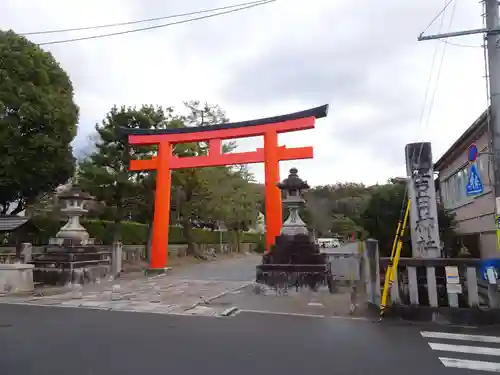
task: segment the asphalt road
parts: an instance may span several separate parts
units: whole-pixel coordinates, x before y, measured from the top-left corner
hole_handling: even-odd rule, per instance
[[[0,309],[0,375],[54,375],[141,374],[168,373],[177,375],[210,374],[253,375],[270,372],[276,375],[333,374],[338,375],[383,374],[387,375],[458,374],[471,374],[468,370],[446,368],[439,358],[445,352],[438,352],[429,346],[430,337],[422,337],[422,328],[400,325],[384,325],[358,320],[245,313],[225,318],[178,316],[65,308],[37,307],[2,305]],[[447,357],[454,357],[453,353],[445,353]]]

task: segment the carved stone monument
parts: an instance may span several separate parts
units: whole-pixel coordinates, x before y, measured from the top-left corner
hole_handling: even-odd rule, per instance
[[[307,286],[315,291],[320,284],[327,284],[332,293],[333,287],[330,266],[326,259],[326,255],[319,252],[319,248],[310,236],[306,225],[299,216],[299,210],[305,203],[301,193],[303,189],[308,189],[309,185],[298,177],[296,168],[292,168],[288,177],[276,186],[286,194],[282,204],[289,210],[288,218],[283,224],[280,234],[276,239],[275,244],[263,257],[262,264],[257,266],[257,282],[278,288],[297,287]]]
[[[412,251],[412,256],[416,258],[437,258],[441,257],[441,250],[439,233],[436,194],[433,170],[431,143],[427,142],[407,144],[405,148],[408,183],[409,198],[411,199],[410,223],[411,227]]]

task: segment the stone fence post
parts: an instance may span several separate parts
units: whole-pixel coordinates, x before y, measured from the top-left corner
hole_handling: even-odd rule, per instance
[[[21,251],[21,255],[22,255],[24,259],[24,263],[28,263],[31,262],[32,258],[32,244],[30,243],[22,243]]]
[[[367,239],[365,242],[364,250],[362,258],[363,262],[363,271],[366,294],[368,302],[377,306],[380,306],[381,292],[380,279],[379,256],[378,241],[373,239]]]
[[[112,276],[116,276],[120,274],[122,272],[123,254],[123,246],[122,242],[118,241],[112,244],[112,261],[111,270]]]

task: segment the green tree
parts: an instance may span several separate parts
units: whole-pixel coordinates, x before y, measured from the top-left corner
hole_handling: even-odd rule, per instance
[[[366,205],[360,217],[360,223],[367,232],[371,236],[379,241],[379,247],[381,256],[389,256],[391,251],[398,222],[404,211],[403,202],[407,185],[394,181],[394,183],[390,183],[373,187],[373,193]],[[438,223],[440,230],[440,237],[445,245],[445,249],[452,246],[455,235],[455,222],[454,215],[439,205],[438,208]],[[409,222],[403,240],[402,256],[411,256],[411,246]]]
[[[193,126],[202,126],[228,122],[224,113],[219,107],[193,101],[184,103],[188,113],[184,115],[177,113],[171,108],[164,109],[152,106],[143,106],[139,108],[113,107],[101,124],[95,125],[98,136],[95,150],[80,163],[80,185],[107,206],[101,210],[101,217],[115,220],[115,240],[120,237],[120,224],[123,219],[131,219],[145,223],[152,227],[156,181],[155,172],[132,172],[128,171],[130,158],[149,158],[155,154],[155,147],[128,147],[126,138],[122,137],[117,130],[121,127],[148,129],[179,128]],[[255,186],[251,184],[252,177],[245,168],[220,166],[207,168],[191,168],[172,171],[171,217],[173,222],[177,222],[182,225],[189,254],[196,255],[192,229],[200,222],[206,223],[224,219],[232,229],[237,228],[238,241],[242,230],[250,224],[258,214],[258,210],[253,210],[253,201],[259,194],[254,194]],[[181,157],[207,156],[208,146],[205,142],[196,143],[176,144],[173,150],[173,155]],[[235,143],[224,144],[222,152],[228,152],[234,149]]]
[[[396,184],[388,184],[375,187],[371,197],[368,201],[360,218],[360,223],[370,236],[376,238],[379,242],[379,248],[382,256],[386,256],[390,253],[398,222],[401,212],[406,189],[404,185]]]
[[[442,255],[446,258],[451,257],[457,257],[460,247],[456,245],[457,236],[456,233],[456,228],[457,224],[455,215],[452,211],[446,210],[441,204],[438,208],[438,222],[440,234],[440,239],[443,243],[444,254]]]
[[[176,208],[188,247],[187,254],[195,254],[196,252],[192,235],[193,223],[195,219],[207,220],[210,215],[208,208],[211,197],[212,197],[209,182],[211,172],[217,170],[213,168],[190,168],[172,171],[172,184],[173,188],[172,201]],[[183,116],[179,116],[182,126],[186,127],[214,125],[228,122],[228,119],[224,111],[217,105],[202,104],[198,101],[188,101],[183,104],[189,113]],[[195,143],[177,144],[173,153],[181,157],[198,156],[203,156],[208,154],[208,146],[206,142]],[[228,152],[234,149],[234,143],[230,143],[223,146],[222,152]]]
[[[354,221],[349,218],[342,215],[337,215],[333,218],[332,223],[331,232],[335,235],[337,235],[342,237],[346,237],[358,231],[358,227]]]
[[[0,214],[5,214],[13,204],[18,203],[12,213],[17,213],[23,210],[26,206],[34,203],[40,195],[51,192],[59,185],[66,182],[73,175],[74,165],[71,143],[76,134],[76,125],[78,121],[78,108],[73,99],[73,86],[68,76],[49,52],[45,52],[37,45],[11,31],[0,31]]]
[[[241,236],[243,232],[249,229],[256,224],[260,210],[261,194],[259,190],[253,183],[254,180],[253,176],[246,167],[240,167],[236,169],[224,167],[225,168],[213,168],[207,176],[208,178],[206,186],[209,192],[209,203],[207,206],[209,213],[209,217],[217,221],[223,221],[227,228],[236,234],[235,239],[237,250],[240,251]]]
[[[125,137],[118,131],[122,127],[133,129],[145,129],[181,126],[173,117],[171,108],[166,108],[144,105],[140,108],[130,107],[113,107],[101,124],[96,124],[97,140],[95,151],[85,158],[80,164],[79,181],[83,188],[99,200],[106,203],[109,213],[115,222],[114,232],[113,236],[115,240],[119,239],[121,234],[121,222],[129,216],[130,209],[135,207],[152,193],[150,189],[151,184],[146,173],[129,172],[129,162],[132,157],[137,158],[151,157],[154,153],[155,149],[151,147],[136,147],[131,150]]]
[[[334,223],[336,217],[343,217],[351,219],[355,222],[359,222],[359,216],[365,203],[370,197],[371,188],[361,184],[348,182],[344,183],[339,183],[328,185],[322,185],[314,187],[304,193],[305,198],[308,202],[307,206],[309,211],[314,213],[308,222],[311,229],[314,229],[318,237],[325,236],[331,236]]]

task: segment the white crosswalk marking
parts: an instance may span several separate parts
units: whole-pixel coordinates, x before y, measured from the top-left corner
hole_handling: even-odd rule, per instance
[[[474,358],[462,358],[438,357],[442,364],[446,367],[491,372],[500,372],[500,362],[494,362],[495,357],[500,356],[500,337],[495,336],[479,335],[459,334],[443,332],[438,332],[422,331],[421,336],[433,341],[428,343],[431,349],[436,351],[454,353],[458,356],[462,355],[466,355]],[[472,345],[458,345],[454,344],[449,340],[464,341],[468,341]],[[483,358],[477,356],[484,356],[486,360],[479,360]],[[482,343],[477,346],[471,343]],[[445,341],[448,343],[438,342],[434,341]]]
[[[420,333],[423,337],[439,339],[451,339],[465,341],[473,341],[489,343],[500,343],[500,337],[478,335],[458,334],[442,332],[430,332],[424,331]]]
[[[429,343],[430,347],[434,350],[463,353],[470,354],[479,354],[496,356],[500,356],[500,349],[496,348],[480,347],[460,345],[445,344],[437,343]]]
[[[443,357],[439,357],[442,363],[447,367],[460,368],[472,370],[477,370],[495,372],[500,372],[500,363],[491,362],[483,361],[469,360],[450,358]]]

